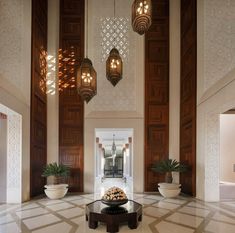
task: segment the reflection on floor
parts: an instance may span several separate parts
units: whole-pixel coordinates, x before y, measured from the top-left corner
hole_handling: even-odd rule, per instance
[[[199,233],[235,233],[235,201],[212,203],[207,203],[191,198],[180,197],[173,199],[164,199],[158,195],[134,194],[132,198],[143,205],[143,220],[135,230],[131,230],[124,224],[119,228],[121,233],[129,233],[133,232],[146,233]],[[88,194],[84,195],[70,195],[61,200],[51,200],[44,198],[28,202],[21,205],[0,205],[0,233],[16,233],[20,232],[25,233],[83,233],[106,232],[106,228],[104,224],[100,224],[96,230],[89,229],[84,214],[84,208],[86,204],[93,201],[95,196],[94,194]]]

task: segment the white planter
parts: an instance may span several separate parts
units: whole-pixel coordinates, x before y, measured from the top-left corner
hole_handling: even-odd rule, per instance
[[[170,198],[175,197],[179,195],[181,191],[181,187],[180,189],[181,184],[171,183],[159,183],[158,186],[159,186],[158,189],[161,195],[166,198]]]
[[[45,187],[44,191],[46,194],[48,198],[53,199],[59,199],[64,197],[68,190],[68,184],[59,184],[55,185],[47,185],[43,186]]]

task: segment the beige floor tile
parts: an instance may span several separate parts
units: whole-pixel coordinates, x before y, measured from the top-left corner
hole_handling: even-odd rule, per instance
[[[159,203],[153,204],[153,206],[161,208],[166,209],[172,210],[177,208],[181,206],[180,205],[168,202],[162,201],[157,202]]]
[[[189,215],[185,214],[177,213],[172,214],[171,216],[167,217],[167,220],[177,223],[192,227],[196,228],[196,227],[200,226],[199,225],[203,220],[203,218]]]
[[[198,208],[186,206],[182,208],[177,211],[179,212],[195,215],[195,216],[206,217],[210,212],[211,211],[204,209]]]
[[[167,221],[163,221],[161,222],[154,227],[158,230],[158,233],[193,233],[194,231],[195,230],[185,227],[172,223],[166,222]]]
[[[19,228],[15,222],[11,223],[5,224],[4,225],[0,225],[0,232],[3,233],[18,233],[22,232],[20,228]]]
[[[211,221],[210,221],[208,225],[205,228],[206,231],[209,231],[215,233],[234,233],[235,231],[235,225],[219,222],[213,220]]]
[[[16,214],[20,219],[22,219],[26,218],[40,215],[48,213],[48,210],[47,210],[43,208],[39,207],[40,208],[26,209],[28,210],[17,211]]]
[[[23,220],[23,222],[27,227],[29,229],[33,229],[44,226],[57,222],[62,221],[59,218],[52,214],[45,214],[47,215],[37,216],[39,217],[34,217],[29,219]]]
[[[229,223],[235,224],[235,217],[229,217],[220,213],[216,213],[212,218],[214,220],[223,221]]]
[[[135,200],[135,201],[143,205],[149,205],[157,202],[157,200],[150,199],[146,198],[138,198],[136,199]]]
[[[71,203],[78,205],[84,206],[85,205],[92,202],[93,200],[85,198],[80,199],[71,201]]]
[[[66,218],[72,218],[77,216],[84,215],[84,209],[77,207],[69,209],[67,209],[62,211],[56,212]]]
[[[64,203],[66,202],[57,204],[53,205],[50,205],[46,207],[54,211],[57,211],[73,207],[75,206],[69,203]]]
[[[0,219],[0,224],[3,224],[8,223],[14,221],[14,220],[10,214],[6,214],[8,215],[1,216]]]
[[[153,217],[158,218],[163,216],[167,214],[168,212],[169,214],[169,210],[158,208],[152,207],[148,207],[144,209],[144,214],[146,214]]]
[[[66,223],[57,223],[59,224],[55,224],[51,226],[45,227],[42,228],[31,232],[34,233],[69,233],[72,228],[72,226]]]

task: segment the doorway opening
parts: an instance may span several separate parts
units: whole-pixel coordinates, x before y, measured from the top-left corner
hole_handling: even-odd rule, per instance
[[[95,131],[95,185],[94,190],[97,197],[101,197],[107,189],[111,187],[116,186],[124,190],[126,194],[130,197],[133,192],[133,129],[127,128],[96,128]]]
[[[1,188],[0,193],[3,191],[1,198],[4,203],[22,203],[22,116],[16,112],[9,108],[1,104],[0,105],[1,120],[0,130],[1,134],[0,135],[0,149],[1,147],[0,156],[0,172],[1,170],[0,179],[0,184]]]
[[[220,186],[219,184],[220,190],[220,200],[231,199],[235,199],[235,156],[234,158],[235,144],[234,142],[235,138],[235,110],[230,110],[220,115]]]

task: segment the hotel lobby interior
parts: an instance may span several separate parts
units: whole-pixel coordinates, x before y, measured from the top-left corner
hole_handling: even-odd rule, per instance
[[[94,232],[189,233],[235,233],[235,227],[235,88],[235,0],[0,0],[0,209],[0,233],[90,233]],[[164,174],[153,169],[163,161],[179,161],[179,167],[173,170],[173,184],[166,184]],[[58,187],[64,192],[61,196],[50,196],[50,190]],[[54,183],[52,175],[56,177],[64,176],[59,185]],[[45,171],[49,167],[56,164],[62,170]],[[173,186],[177,186],[176,195],[170,195]],[[109,196],[108,190],[117,190]],[[97,204],[100,209],[91,209]]]

